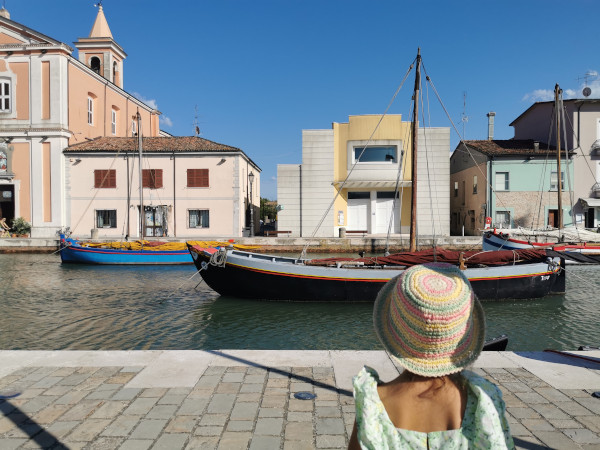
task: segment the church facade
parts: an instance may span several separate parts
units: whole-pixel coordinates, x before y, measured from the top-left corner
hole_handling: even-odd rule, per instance
[[[77,53],[75,58],[73,48],[11,19],[7,10],[0,8],[0,216],[10,224],[13,218],[22,217],[32,224],[31,237],[55,237],[58,230],[70,225],[72,213],[68,193],[71,188],[69,178],[70,162],[63,152],[66,147],[100,137],[130,137],[135,135],[139,126],[137,116],[146,136],[153,137],[159,136],[159,111],[137,99],[124,90],[124,61],[127,55],[114,39],[101,6],[100,6],[90,34],[74,43]]]

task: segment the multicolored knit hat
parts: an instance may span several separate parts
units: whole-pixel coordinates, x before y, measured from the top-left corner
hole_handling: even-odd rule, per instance
[[[459,372],[478,357],[482,349],[485,332],[485,317],[481,305],[474,295],[469,280],[456,266],[444,263],[430,263],[411,267],[404,271],[401,275],[390,280],[380,291],[374,305],[373,317],[375,330],[379,339],[387,351],[398,360],[399,364],[412,373],[428,377],[436,377]]]

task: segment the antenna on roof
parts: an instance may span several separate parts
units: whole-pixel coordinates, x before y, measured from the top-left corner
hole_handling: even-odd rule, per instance
[[[587,72],[586,72],[584,76],[577,79],[579,81],[584,80],[584,88],[582,92],[585,97],[589,97],[592,93],[591,89],[588,85],[588,79],[592,77],[598,78],[598,72],[591,70]]]
[[[198,137],[200,134],[200,129],[198,125],[198,109],[196,104],[195,107],[194,126],[195,137]]]
[[[470,117],[466,115],[466,98],[467,94],[465,90],[463,93],[463,112],[461,116],[461,119],[463,126],[462,138],[464,139],[465,135],[465,127]]]

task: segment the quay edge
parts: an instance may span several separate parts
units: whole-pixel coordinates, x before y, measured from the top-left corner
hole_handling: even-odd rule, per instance
[[[247,237],[235,238],[224,236],[206,237],[202,240],[227,242],[233,240],[239,244],[260,246],[256,251],[265,253],[292,252],[300,252],[308,242],[307,253],[356,253],[364,250],[367,254],[382,253],[386,250],[386,236],[373,236],[342,238],[316,238],[278,237]],[[58,250],[60,240],[48,238],[1,238],[0,243],[0,253],[51,253]],[[418,239],[417,244],[419,248],[432,248],[435,242],[437,247],[453,250],[472,250],[481,249],[483,239],[479,236],[445,236],[443,237],[423,237]],[[407,235],[390,239],[389,244],[390,252],[407,251],[410,242]],[[172,242],[185,242],[186,238],[157,238],[156,240]],[[117,239],[96,239],[91,242],[107,242],[113,241]],[[81,240],[89,240],[82,236]]]

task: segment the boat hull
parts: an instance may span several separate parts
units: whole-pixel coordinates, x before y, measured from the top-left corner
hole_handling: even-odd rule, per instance
[[[61,237],[61,248],[60,253],[62,263],[105,265],[168,265],[189,264],[193,263],[190,253],[187,249],[170,251],[134,250],[127,250],[87,247],[81,246],[76,240]]]
[[[232,250],[227,250],[226,260],[223,266],[215,266],[210,263],[214,250],[191,250],[192,257],[203,278],[210,287],[221,295],[260,299],[275,300],[346,302],[369,302],[374,301],[380,289],[387,281],[403,272],[403,268],[354,268],[310,266],[292,258],[279,257]],[[466,268],[465,272],[479,298],[492,300],[507,299],[538,298],[553,293],[564,293],[564,272],[545,262],[506,266],[475,268]]]

